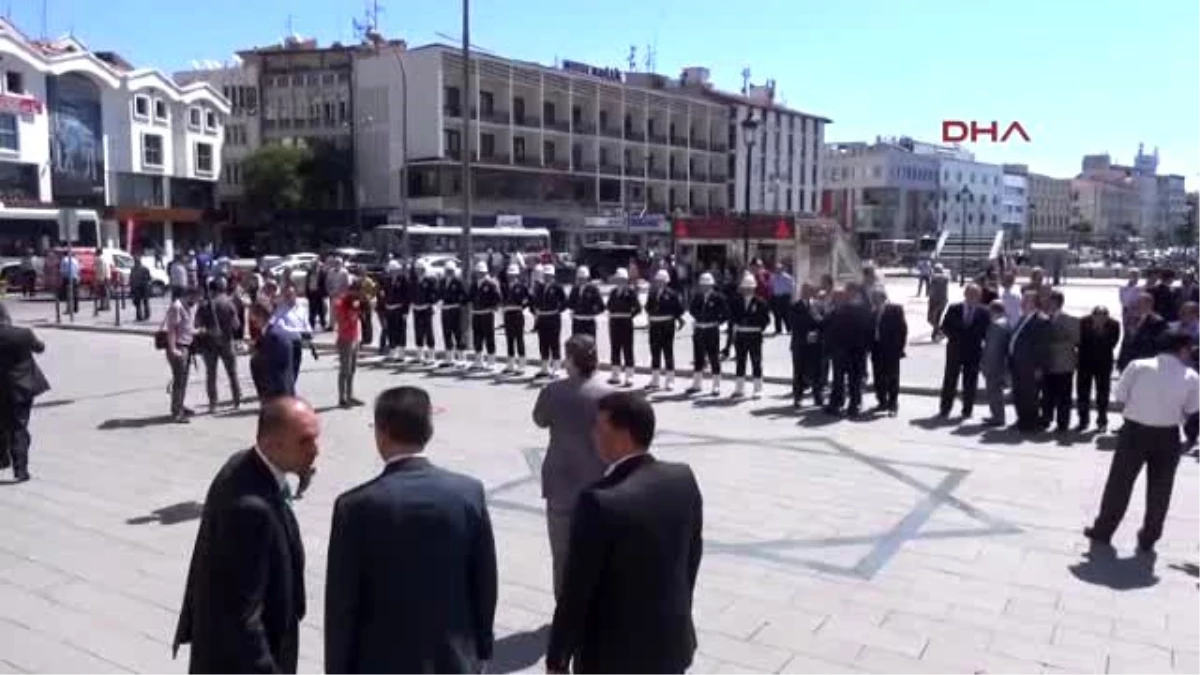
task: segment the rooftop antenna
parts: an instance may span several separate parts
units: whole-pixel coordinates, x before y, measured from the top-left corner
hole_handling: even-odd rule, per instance
[[[365,7],[364,20],[361,22],[357,20],[352,21],[355,32],[359,38],[365,41],[369,40],[374,36],[379,36],[379,16],[384,10],[379,5],[378,0],[368,0]]]
[[[635,45],[631,45],[629,49],[629,53],[627,60],[628,68],[630,72],[637,72],[637,48]]]
[[[42,0],[41,27],[41,38],[44,40],[48,39],[48,0]]]
[[[285,28],[285,38],[289,39],[294,36],[293,25],[293,15],[288,14],[286,19]]]
[[[750,85],[751,71],[748,66],[741,71],[743,82],[742,92],[743,96],[748,96],[750,91]]]
[[[655,47],[652,45],[647,45],[646,50],[646,55],[644,61],[646,71],[652,73],[656,72],[655,65],[656,67],[656,60]]]

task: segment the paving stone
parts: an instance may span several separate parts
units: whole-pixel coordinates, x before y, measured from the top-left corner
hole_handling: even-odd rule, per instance
[[[1103,672],[1106,665],[1106,655],[1102,652],[1063,647],[1005,635],[996,636],[989,646],[989,651],[1006,656],[1080,672]]]
[[[13,668],[13,672],[46,673],[123,673],[131,671],[72,645],[64,643],[61,639],[12,621],[0,618],[0,644],[7,645],[4,651],[4,662]]]
[[[722,634],[705,631],[697,631],[698,651],[717,660],[728,663],[741,664],[750,668],[752,672],[777,672],[792,657],[789,652],[760,643],[735,639]]]
[[[867,646],[860,653],[855,663],[856,667],[864,672],[905,673],[962,673],[962,666],[955,664],[943,664],[925,659],[920,659],[881,648]]]
[[[798,654],[788,661],[779,672],[786,674],[814,674],[837,673],[857,673],[863,671],[853,666],[841,663],[833,662],[804,655]]]

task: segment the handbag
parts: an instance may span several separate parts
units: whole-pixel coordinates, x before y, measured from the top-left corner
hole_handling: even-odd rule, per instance
[[[161,351],[166,350],[168,346],[168,332],[166,327],[167,321],[167,317],[164,317],[163,321],[155,332],[153,337],[154,341],[154,349]]]

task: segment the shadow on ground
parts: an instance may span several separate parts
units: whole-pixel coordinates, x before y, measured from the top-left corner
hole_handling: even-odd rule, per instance
[[[1120,591],[1125,591],[1146,588],[1156,585],[1161,579],[1154,572],[1156,557],[1152,554],[1139,554],[1123,558],[1117,556],[1117,552],[1110,546],[1093,542],[1084,556],[1084,561],[1068,567],[1071,574],[1081,581],[1091,584],[1103,586]]]
[[[173,525],[197,519],[202,515],[203,504],[193,501],[188,501],[170,505],[153,510],[150,514],[128,519],[124,522],[130,525],[140,525],[154,523],[162,525]]]
[[[549,625],[543,625],[535,630],[518,632],[504,637],[496,641],[493,651],[493,658],[488,667],[489,672],[500,673],[511,673],[527,669],[538,663],[545,653],[550,629]]]

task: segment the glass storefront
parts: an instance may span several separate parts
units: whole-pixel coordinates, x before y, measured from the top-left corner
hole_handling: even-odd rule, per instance
[[[78,73],[67,73],[57,76],[47,76],[47,107],[50,125],[51,181],[55,202],[61,205],[103,207],[105,196],[105,177],[101,93],[98,85],[86,76]]]

